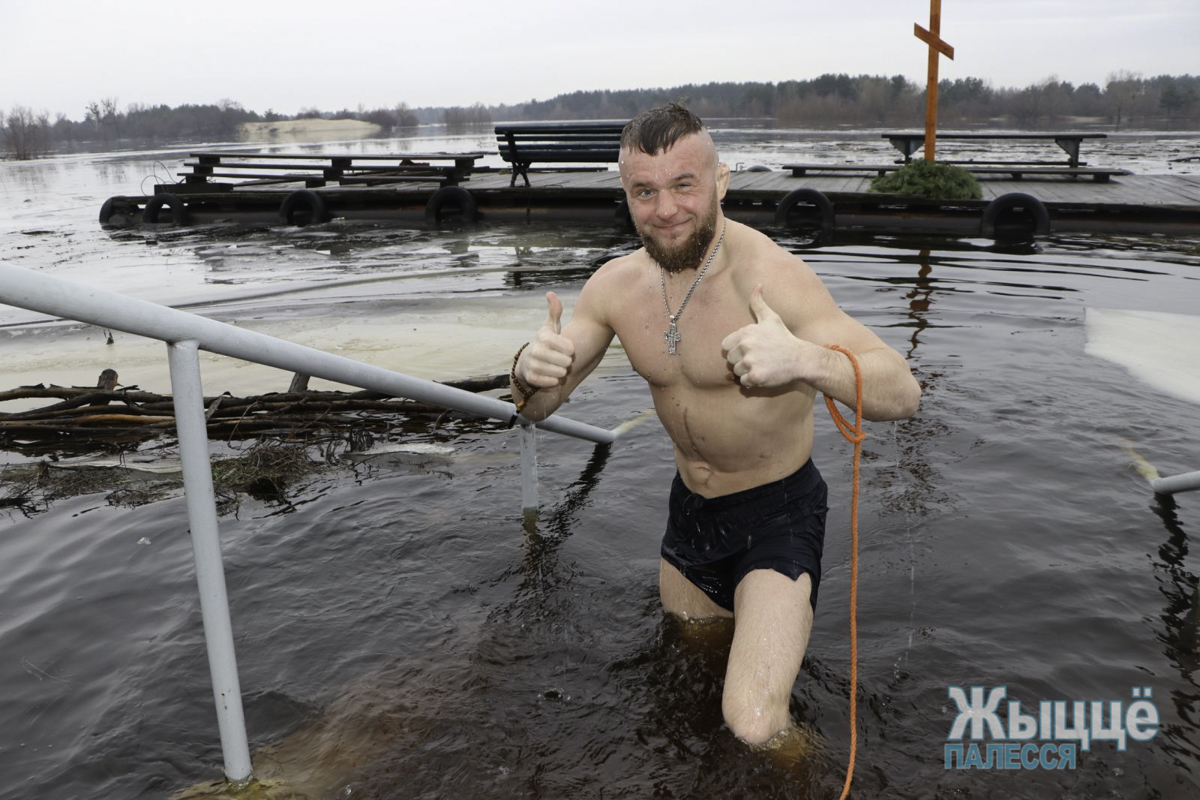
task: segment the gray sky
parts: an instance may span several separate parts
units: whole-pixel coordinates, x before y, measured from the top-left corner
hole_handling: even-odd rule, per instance
[[[928,27],[929,0],[757,0],[657,2],[653,0],[515,0],[383,1],[221,0],[181,3],[168,0],[0,0],[0,111],[18,105],[82,120],[87,102],[113,96],[122,110],[132,103],[179,105],[233,99],[248,109],[291,114],[311,105],[323,110],[366,107],[516,103],[576,90],[647,88],[716,81],[776,81],[811,78],[824,73],[903,75],[924,85],[927,48],[912,35],[914,21]],[[1025,86],[1047,78],[1103,85],[1108,75],[1123,70],[1144,76],[1200,73],[1200,0],[942,0],[942,36],[956,49],[955,61],[941,59],[940,78],[979,77],[996,87]]]

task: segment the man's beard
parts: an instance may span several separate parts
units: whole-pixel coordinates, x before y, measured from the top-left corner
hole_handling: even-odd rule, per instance
[[[717,208],[715,203],[707,216],[699,221],[696,229],[683,241],[673,246],[667,247],[647,233],[648,229],[639,231],[643,244],[651,258],[666,271],[673,274],[688,270],[694,270],[698,268],[708,253],[708,248],[716,233]]]

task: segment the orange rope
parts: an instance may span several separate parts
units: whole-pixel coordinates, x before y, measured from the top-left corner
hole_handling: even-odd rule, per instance
[[[825,345],[830,349],[844,354],[850,359],[855,375],[855,421],[853,427],[836,408],[833,400],[826,394],[825,402],[835,424],[846,439],[853,443],[853,478],[851,512],[851,534],[852,540],[850,594],[850,636],[851,642],[850,701],[849,705],[851,726],[850,749],[846,778],[839,800],[845,800],[849,793],[855,764],[857,740],[857,624],[856,620],[858,569],[858,509],[861,445],[866,438],[862,426],[863,378],[858,360],[852,352],[838,345]]]

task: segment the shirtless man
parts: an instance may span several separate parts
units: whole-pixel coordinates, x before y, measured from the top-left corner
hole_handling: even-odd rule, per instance
[[[853,408],[856,382],[849,358],[823,345],[836,343],[856,354],[863,374],[863,414],[869,420],[895,420],[915,414],[921,392],[903,357],[838,308],[819,278],[804,262],[752,228],[725,219],[720,205],[730,176],[701,120],[681,105],[673,104],[638,115],[623,130],[619,166],[622,184],[644,248],[606,263],[586,282],[568,325],[561,325],[562,303],[553,292],[547,293],[549,315],[532,342],[520,352],[513,369],[513,395],[525,418],[535,422],[553,413],[600,361],[615,334],[636,371],[648,382],[660,420],[673,441],[678,472],[673,484],[659,579],[664,610],[688,620],[733,616],[734,632],[722,700],[723,716],[735,735],[749,744],[764,744],[789,727],[788,704],[809,638],[819,582],[826,507],[824,482],[811,462],[814,398],[819,391]]]

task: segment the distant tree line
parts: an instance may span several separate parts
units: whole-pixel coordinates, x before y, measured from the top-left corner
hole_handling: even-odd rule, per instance
[[[36,113],[24,106],[17,106],[7,113],[0,112],[0,131],[4,154],[15,159],[36,158],[52,152],[55,147],[78,148],[90,145],[109,148],[123,141],[181,143],[205,141],[237,141],[242,123],[269,122],[316,117],[331,119],[356,119],[379,125],[382,133],[391,135],[402,128],[416,128],[422,122],[417,113],[402,103],[392,108],[344,110],[324,113],[314,108],[303,109],[295,115],[283,115],[269,109],[263,113],[247,110],[233,100],[223,100],[216,104],[169,106],[131,103],[122,111],[116,98],[110,97],[87,103],[82,121],[73,121],[60,113],[52,123],[47,112]]]
[[[490,110],[481,104],[476,104],[470,107],[454,107],[443,109],[441,115],[442,121],[450,132],[461,132],[492,124],[493,119]]]
[[[514,120],[625,119],[648,107],[683,98],[703,118],[739,117],[772,119],[781,126],[825,127],[830,125],[909,126],[924,123],[926,89],[901,76],[826,74],[813,79],[775,83],[712,83],[671,88],[616,91],[579,91],[546,100],[493,109],[493,115]],[[1025,88],[993,88],[988,82],[975,78],[939,81],[939,123],[949,125],[1058,125],[1078,117],[1118,126],[1136,122],[1142,125],[1194,125],[1200,122],[1200,76],[1160,76],[1148,79],[1126,72],[1111,74],[1104,87],[1089,83],[1078,86],[1051,78]]]
[[[6,115],[0,114],[3,133],[3,142],[5,150],[12,158],[22,160],[34,158],[47,154],[51,149],[51,128],[47,111],[37,114],[25,107],[17,106]]]
[[[0,115],[3,150],[8,157],[22,159],[39,157],[59,148],[110,147],[122,141],[179,143],[236,140],[241,123],[313,118],[360,120],[377,124],[385,136],[423,124],[444,124],[452,133],[487,126],[494,120],[626,119],[647,108],[683,98],[702,118],[751,118],[772,120],[782,127],[873,126],[919,126],[924,120],[925,89],[902,76],[827,74],[809,80],[692,84],[668,88],[575,92],[514,105],[409,108],[404,102],[390,108],[323,111],[309,106],[293,116],[247,110],[231,99],[208,105],[152,106],[134,103],[121,110],[115,97],[89,102],[80,122],[60,114],[51,122],[49,114],[18,106]],[[939,123],[944,126],[1009,125],[1017,127],[1064,126],[1083,120],[1123,126],[1182,128],[1200,126],[1200,75],[1146,77],[1123,71],[1110,75],[1103,86],[1089,82],[1078,86],[1052,78],[1024,88],[996,88],[980,78],[963,78],[939,82]]]

